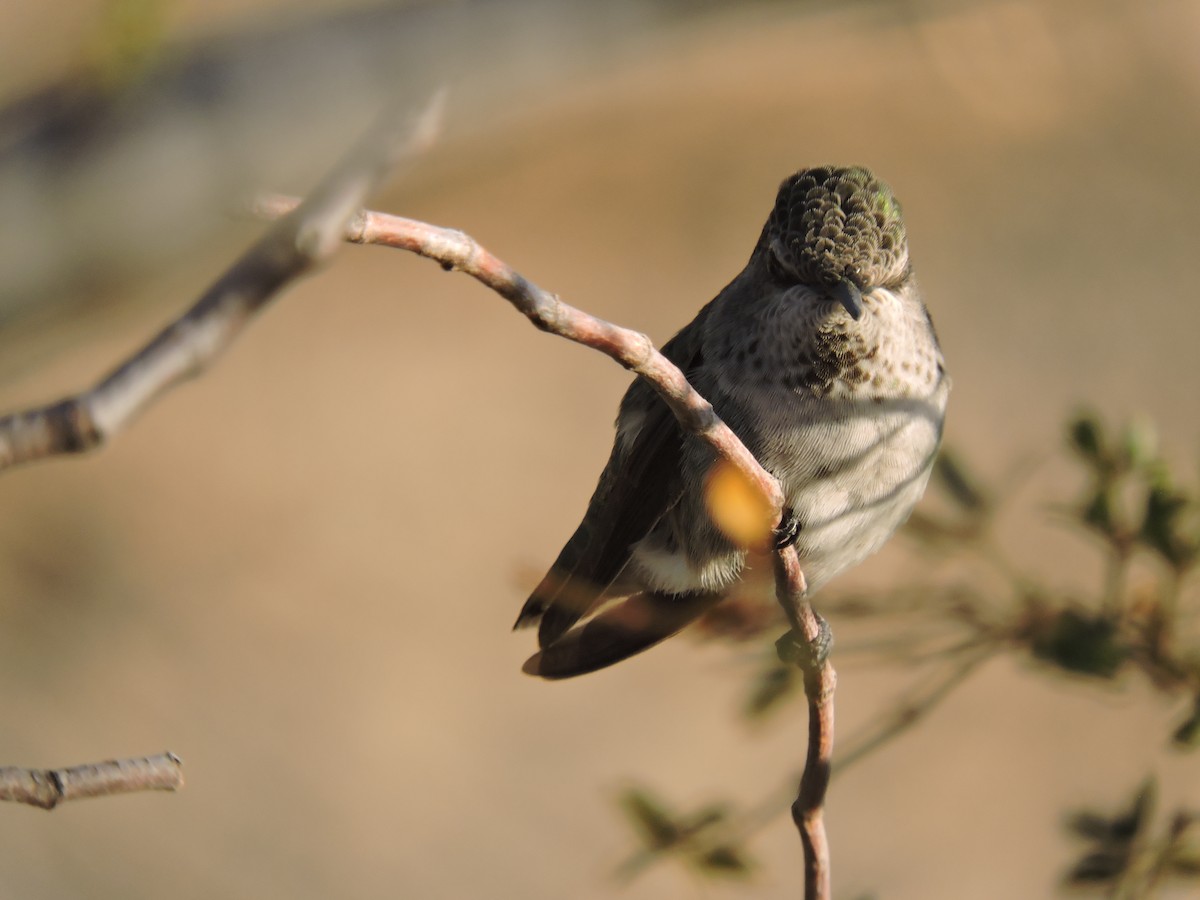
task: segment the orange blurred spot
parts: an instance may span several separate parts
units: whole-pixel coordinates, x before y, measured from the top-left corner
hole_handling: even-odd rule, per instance
[[[705,498],[708,511],[715,524],[732,541],[742,547],[761,547],[769,545],[772,532],[771,515],[769,505],[752,483],[737,468],[720,459],[710,470],[705,485]]]

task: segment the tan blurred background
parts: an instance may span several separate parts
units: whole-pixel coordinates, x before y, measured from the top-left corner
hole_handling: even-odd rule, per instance
[[[750,845],[764,867],[748,884],[705,884],[667,863],[620,887],[610,873],[637,844],[610,801],[631,780],[648,782],[682,808],[720,797],[750,804],[789,780],[803,754],[803,709],[751,730],[735,715],[755,662],[742,651],[680,639],[608,672],[557,685],[519,674],[533,638],[508,632],[534,571],[548,563],[577,520],[607,453],[625,373],[603,357],[541,334],[477,284],[395,251],[348,247],[332,268],[290,290],[204,379],[174,393],[98,456],[19,469],[0,478],[0,764],[60,765],[171,748],[186,759],[184,792],[89,801],[52,812],[0,807],[2,897],[797,897],[799,842],[782,816]],[[1096,553],[1047,525],[1046,507],[1078,489],[1058,455],[1064,417],[1085,401],[1114,419],[1140,414],[1158,421],[1168,453],[1192,470],[1200,446],[1196,204],[1200,194],[1200,3],[1192,2],[738,4],[614,29],[579,67],[502,70],[523,83],[505,102],[451,99],[446,139],[375,206],[463,229],[567,301],[664,341],[742,267],[783,176],[810,163],[865,163],[891,182],[906,209],[914,260],[955,379],[947,437],[992,476],[1022,459],[1039,461],[1004,525],[1015,557],[1040,563],[1053,583],[1089,590],[1100,580]],[[1132,677],[1111,688],[1047,678],[1023,660],[997,659],[912,732],[834,782],[828,815],[839,898],[1047,897],[1077,849],[1062,835],[1061,814],[1079,805],[1118,806],[1149,771],[1173,801],[1200,804],[1200,763],[1163,749],[1179,709]],[[43,315],[17,317],[0,332],[0,407],[47,401],[94,379],[194,297],[257,229],[242,222],[207,235],[195,248],[71,289],[83,312],[48,292]],[[81,63],[96,37],[101,6],[19,3],[0,12],[3,88],[14,95]],[[262,2],[260,11],[183,0],[157,8],[170,41],[244,33],[281,17],[331,14],[319,3]],[[838,726],[847,735],[884,709],[903,678],[894,669],[842,666]],[[883,583],[916,564],[898,544],[825,592]]]

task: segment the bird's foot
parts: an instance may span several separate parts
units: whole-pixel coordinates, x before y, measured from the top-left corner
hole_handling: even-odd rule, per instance
[[[814,616],[818,625],[818,633],[811,642],[791,629],[776,642],[777,655],[782,662],[795,664],[806,673],[814,673],[821,669],[828,658],[833,646],[833,637],[832,632],[826,620],[814,611]]]
[[[785,507],[782,511],[780,522],[773,532],[774,546],[776,551],[785,549],[795,543],[801,531],[801,524],[798,516],[790,507]]]

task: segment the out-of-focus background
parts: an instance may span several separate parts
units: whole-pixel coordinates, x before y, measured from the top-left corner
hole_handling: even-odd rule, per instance
[[[0,91],[11,108],[0,124],[0,408],[31,406],[90,383],[193,299],[260,227],[224,216],[228,205],[252,187],[303,191],[395,93],[417,108],[436,84],[451,89],[443,140],[373,205],[464,230],[567,301],[664,341],[743,266],[782,178],[801,166],[830,162],[868,164],[891,183],[906,209],[914,261],[955,379],[946,436],[987,474],[1032,465],[1001,528],[1014,553],[1083,592],[1099,580],[1095,554],[1047,525],[1048,506],[1078,488],[1059,457],[1063,418],[1085,401],[1115,419],[1139,414],[1157,421],[1168,456],[1193,462],[1200,445],[1196,203],[1200,193],[1200,2],[521,3],[137,2],[15,2],[0,7]],[[636,844],[610,801],[631,780],[645,780],[683,807],[718,796],[752,802],[788,784],[804,753],[803,709],[754,730],[737,717],[752,662],[737,648],[679,639],[607,672],[552,685],[519,674],[533,637],[508,631],[526,591],[575,525],[609,449],[613,413],[628,376],[604,357],[541,334],[478,284],[397,252],[348,246],[329,269],[287,291],[205,378],[176,391],[100,454],[5,472],[0,491],[0,764],[50,766],[172,749],[185,758],[186,790],[73,804],[51,813],[0,807],[0,894],[9,897],[784,897],[799,891],[799,841],[783,815],[752,841],[761,871],[749,883],[703,884],[669,863],[618,886],[611,872]],[[1198,763],[1163,748],[1176,708],[1133,677],[1108,688],[1039,676],[1026,661],[999,657],[914,730],[834,782],[828,816],[838,897],[1047,897],[1073,856],[1060,817],[1079,804],[1120,805],[1144,774],[1155,772],[1174,802],[1200,804]],[[844,735],[886,710],[899,678],[893,669],[841,667],[838,725]],[[921,564],[898,541],[825,594],[912,578]]]

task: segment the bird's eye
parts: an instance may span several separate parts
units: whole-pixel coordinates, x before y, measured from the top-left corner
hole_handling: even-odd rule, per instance
[[[794,283],[797,277],[792,273],[790,269],[784,266],[779,257],[777,248],[772,246],[767,254],[767,266],[770,276],[776,281],[782,283]]]

